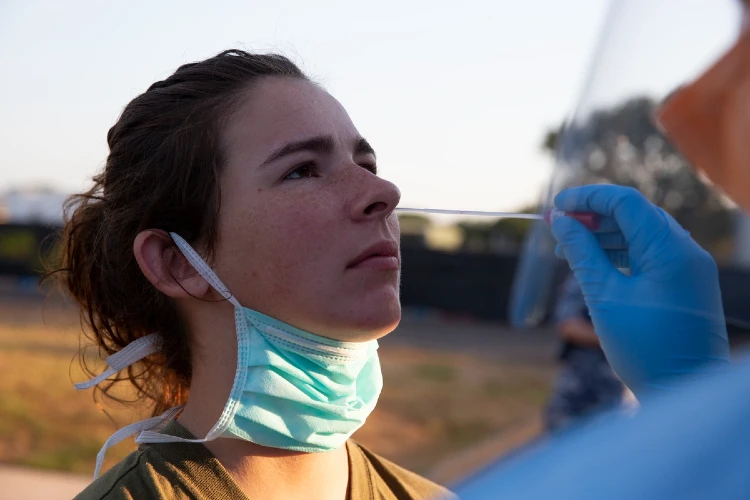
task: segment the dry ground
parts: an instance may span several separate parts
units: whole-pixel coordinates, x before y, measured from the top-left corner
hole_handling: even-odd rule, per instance
[[[355,438],[379,453],[408,468],[450,482],[487,459],[532,437],[538,430],[538,417],[554,371],[554,338],[549,332],[514,332],[501,326],[471,323],[432,316],[417,318],[408,313],[399,329],[381,342],[381,360],[386,384],[377,409]],[[96,405],[90,392],[75,393],[71,384],[84,378],[75,358],[79,348],[79,328],[73,311],[58,300],[0,296],[0,404],[0,463],[90,474],[98,448],[113,431],[139,417],[131,408]],[[134,448],[131,441],[109,450],[106,468]],[[484,447],[481,460],[468,455],[466,451]]]

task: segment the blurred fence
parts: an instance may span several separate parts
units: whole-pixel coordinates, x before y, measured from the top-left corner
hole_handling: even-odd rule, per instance
[[[507,322],[507,310],[518,257],[513,255],[465,252],[442,252],[429,249],[412,243],[402,245],[402,304],[408,307],[451,314],[480,320]],[[59,228],[34,224],[0,224],[0,276],[23,277],[38,276],[44,268],[44,263],[54,252],[54,234]],[[750,271],[743,268],[725,267],[720,270],[720,277],[726,314],[731,331],[750,331]],[[566,266],[561,261],[557,281],[561,281],[567,271]]]
[[[511,285],[513,280],[518,259],[517,255],[504,255],[461,252],[451,253],[435,251],[425,248],[403,247],[402,252],[402,275],[401,296],[403,305],[435,309],[444,312],[486,320],[507,322],[507,308],[510,298]]]
[[[39,224],[31,224],[9,223],[0,225],[0,276],[14,276],[21,277],[39,275],[44,271],[44,264],[54,251],[54,233],[60,228]]]

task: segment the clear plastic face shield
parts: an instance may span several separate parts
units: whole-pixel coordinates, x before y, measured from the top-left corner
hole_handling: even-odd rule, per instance
[[[649,0],[630,0],[611,4],[590,70],[576,109],[557,137],[555,169],[541,204],[542,211],[550,209],[555,195],[565,188],[589,184],[608,183],[635,187],[656,204],[668,211],[719,263],[732,265],[742,250],[739,246],[737,212],[729,197],[750,210],[750,68],[750,32],[746,6],[736,0],[693,0],[686,2],[653,2]],[[554,255],[555,243],[547,227],[537,222],[527,237],[513,287],[509,316],[514,326],[534,327],[547,317],[556,291],[568,267]],[[745,25],[738,40],[739,25]]]

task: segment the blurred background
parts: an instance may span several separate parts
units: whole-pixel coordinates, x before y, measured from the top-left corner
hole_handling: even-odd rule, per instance
[[[718,261],[731,340],[738,345],[750,334],[750,309],[741,291],[750,288],[750,220],[691,167],[654,125],[652,115],[659,103],[680,85],[696,77],[734,41],[741,17],[738,0],[567,0],[433,2],[271,1],[159,2],[7,1],[0,3],[0,150],[0,466],[0,484],[56,484],[43,498],[66,498],[86,484],[101,444],[114,430],[141,417],[130,405],[117,406],[72,389],[83,377],[76,355],[83,344],[76,306],[52,286],[38,287],[44,264],[54,257],[65,197],[86,189],[107,158],[106,133],[128,101],[184,63],[208,57],[228,48],[285,53],[343,103],[360,131],[377,150],[380,175],[400,186],[403,206],[538,213],[565,186],[604,182],[635,186],[675,216]],[[573,421],[596,411],[596,390],[571,396],[559,392],[570,373],[595,385],[584,372],[569,372],[576,342],[564,332],[567,267],[553,256],[550,235],[544,225],[519,220],[401,214],[403,324],[380,343],[385,386],[378,408],[355,438],[389,459],[447,485],[553,430],[554,402],[566,397],[592,400],[567,411]],[[109,451],[106,469],[134,448],[129,441]],[[6,488],[0,498],[18,498]]]

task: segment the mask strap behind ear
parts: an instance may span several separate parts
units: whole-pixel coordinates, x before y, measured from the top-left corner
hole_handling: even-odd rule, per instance
[[[108,438],[97,455],[96,460],[96,464],[94,474],[94,480],[98,477],[101,471],[106,452],[109,448],[115,445],[134,434],[139,433],[145,430],[154,428],[159,426],[165,422],[171,420],[183,409],[182,405],[167,410],[166,412],[158,416],[152,417],[126,426],[118,430]]]
[[[239,303],[226,286],[221,281],[215,273],[195,250],[191,247],[189,243],[176,233],[170,231],[170,235],[182,253],[188,261],[195,269],[215,290],[236,307],[241,307]]]
[[[106,358],[108,368],[98,376],[94,377],[87,381],[74,384],[76,390],[81,390],[88,389],[97,385],[121,370],[137,362],[159,350],[159,333],[153,333],[137,339],[129,344],[119,351]]]

